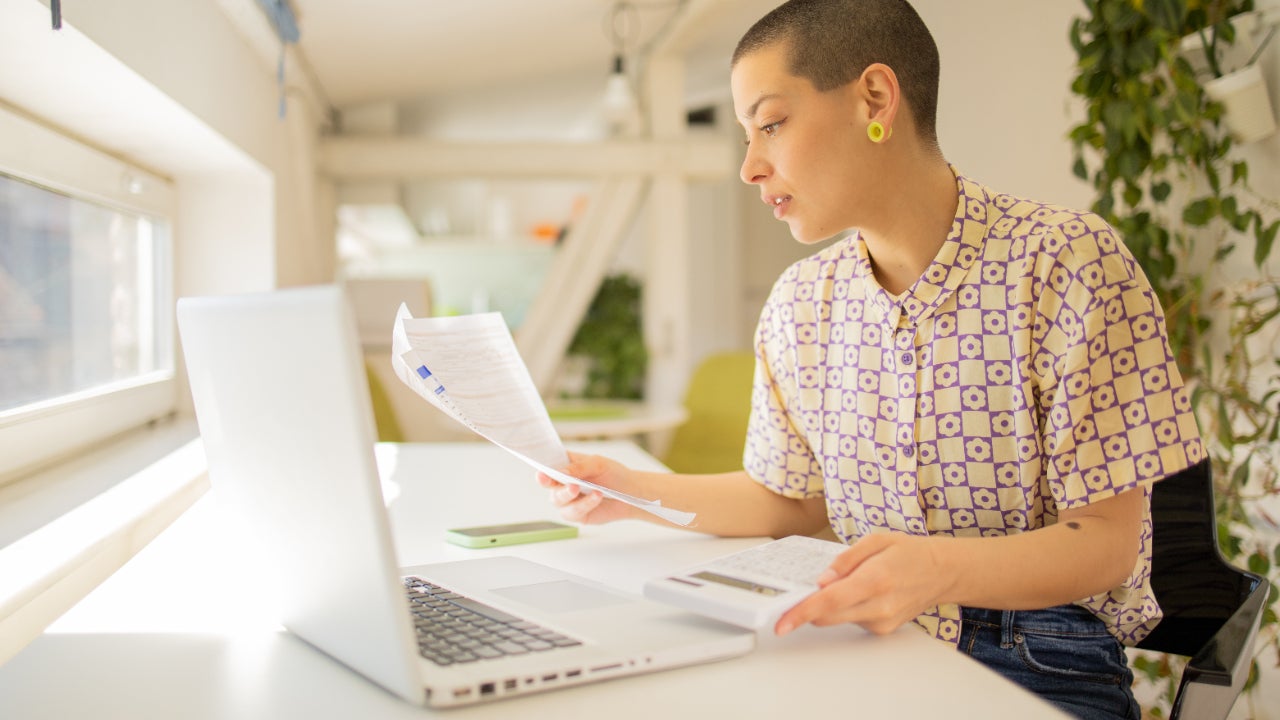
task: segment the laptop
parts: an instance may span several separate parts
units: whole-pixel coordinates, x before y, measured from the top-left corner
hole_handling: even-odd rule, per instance
[[[412,703],[441,707],[461,705],[743,655],[754,647],[755,634],[540,564],[512,557],[490,557],[397,569],[390,527],[373,452],[375,434],[367,382],[351,312],[340,287],[318,286],[265,293],[180,299],[177,317],[198,423],[207,455],[211,486],[255,534],[264,559],[279,582],[280,621],[288,630],[363,676]]]
[[[642,589],[647,597],[745,628],[755,629],[772,628],[783,613],[819,589],[817,578],[848,545],[806,536],[791,536],[772,541],[687,568],[675,574],[649,579]]]

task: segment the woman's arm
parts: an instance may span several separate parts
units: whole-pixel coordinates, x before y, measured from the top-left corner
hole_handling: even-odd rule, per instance
[[[793,499],[775,493],[751,479],[744,471],[705,475],[687,475],[636,471],[600,456],[571,454],[571,465],[564,471],[572,476],[642,498],[660,499],[665,507],[696,513],[697,517],[689,529],[720,536],[764,536],[781,537],[794,534],[812,534],[827,526],[825,498]],[[606,498],[598,492],[585,492],[578,486],[562,484],[539,473],[538,482],[551,489],[552,502],[560,508],[562,516],[571,521],[594,524],[625,518],[638,518],[665,523],[654,516],[624,503]]]
[[[774,629],[781,635],[805,623],[824,625],[853,622],[879,634],[890,632],[932,606],[943,603],[994,609],[1029,609],[1049,607],[1078,600],[1119,586],[1136,565],[1145,498],[1141,487],[1081,508],[1060,511],[1057,524],[1020,534],[988,538],[923,537],[894,533],[873,534],[860,540],[838,557],[819,582],[823,588],[783,615]]]

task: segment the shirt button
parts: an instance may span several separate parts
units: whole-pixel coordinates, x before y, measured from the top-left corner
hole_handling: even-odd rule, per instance
[[[905,457],[909,458],[913,457],[915,453],[914,446],[909,444],[903,447],[902,451]]]
[[[913,364],[914,359],[912,353],[908,352],[904,352],[901,357],[902,364],[909,366]]]

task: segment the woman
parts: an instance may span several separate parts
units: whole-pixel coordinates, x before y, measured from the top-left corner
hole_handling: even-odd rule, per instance
[[[600,457],[575,456],[569,474],[698,514],[698,530],[721,535],[809,535],[829,525],[850,546],[819,580],[822,589],[782,616],[774,630],[782,635],[802,624],[856,623],[879,634],[912,622],[1080,718],[1138,718],[1123,647],[1142,638],[1161,617],[1150,587],[1150,485],[1198,461],[1204,453],[1184,385],[1168,347],[1161,310],[1148,282],[1114,231],[1095,215],[1001,194],[962,175],[941,154],[935,130],[939,60],[934,40],[905,0],[793,0],[772,11],[747,32],[733,55],[731,80],[735,109],[749,144],[741,173],[802,244],[848,236],[789,268],[775,285],[756,331],[757,364],[743,472],[702,476],[638,473]],[[566,518],[589,523],[634,516],[631,508],[541,476]]]

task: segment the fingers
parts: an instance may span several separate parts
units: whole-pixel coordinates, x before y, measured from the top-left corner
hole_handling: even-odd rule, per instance
[[[839,578],[847,576],[868,559],[884,550],[893,540],[888,534],[873,534],[860,539],[847,550],[840,553],[827,569],[818,577],[817,582],[820,587],[825,587]]]
[[[558,506],[565,506],[575,501],[582,493],[582,488],[576,485],[558,484],[552,490],[551,497],[554,504]]]
[[[846,581],[832,583],[812,594],[782,615],[775,627],[775,634],[784,635],[805,624],[811,623],[818,626],[825,626],[857,621],[874,615],[874,609],[868,604],[877,597],[873,588],[863,583]]]
[[[775,633],[782,636],[807,623],[824,626],[854,622],[873,632],[888,633],[915,615],[903,617],[904,609],[893,595],[894,584],[885,567],[869,567],[867,562],[879,555],[892,544],[893,538],[887,535],[871,535],[860,540],[838,556],[817,580],[820,589],[782,615],[775,626]]]
[[[555,491],[557,494],[567,490],[572,490],[573,499],[559,505],[562,517],[573,522],[584,523],[590,523],[590,514],[597,509],[603,501],[604,497],[600,492],[591,492],[583,493],[575,486],[567,486],[561,490]]]
[[[566,520],[581,523],[601,523],[625,517],[626,513],[616,501],[607,501],[602,493],[584,488],[578,485],[560,481],[544,473],[537,473],[537,482],[550,491],[550,499]],[[598,485],[609,487],[626,480],[627,469],[601,456],[569,452],[569,463],[563,470],[564,474]],[[609,503],[601,510],[603,503]]]
[[[569,464],[562,469],[564,473],[573,477],[585,478],[590,472],[588,461],[592,456],[572,452],[568,452]],[[537,482],[542,486],[548,488],[554,488],[562,485],[559,481],[539,471],[536,475]]]

